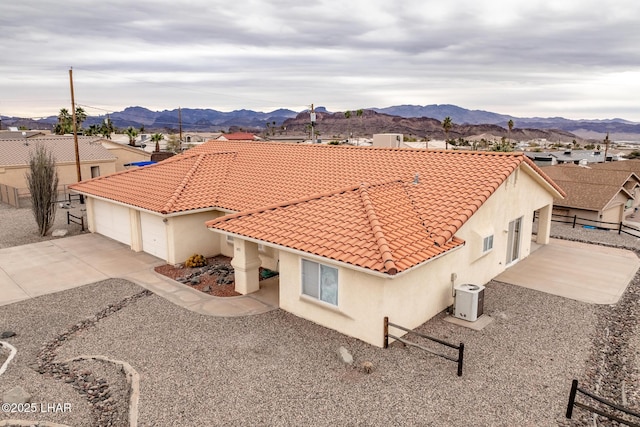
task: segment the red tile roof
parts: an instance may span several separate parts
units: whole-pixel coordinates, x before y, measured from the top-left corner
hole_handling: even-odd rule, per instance
[[[109,199],[166,214],[205,208],[221,208],[239,212],[208,223],[209,227],[254,238],[390,274],[401,271],[462,244],[453,235],[517,167],[525,163],[559,193],[564,194],[534,163],[521,153],[504,153],[355,147],[275,143],[211,141],[183,154],[153,165],[75,184],[70,188],[86,194]],[[417,174],[418,184],[412,184]]]
[[[364,184],[337,190],[332,193],[320,194],[281,205],[226,216],[207,223],[210,228],[229,232],[284,246],[369,269],[393,275],[463,244],[457,237],[447,241],[435,232],[434,228],[426,225],[416,209],[419,184],[415,186],[398,181],[377,184]]]

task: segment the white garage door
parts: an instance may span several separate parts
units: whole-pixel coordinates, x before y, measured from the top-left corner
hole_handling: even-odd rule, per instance
[[[167,245],[166,226],[161,217],[147,213],[141,211],[140,215],[142,239],[142,247],[143,251],[165,260],[167,259]]]
[[[129,208],[122,206],[96,199],[94,202],[94,212],[96,232],[120,242],[131,245],[130,219]]]

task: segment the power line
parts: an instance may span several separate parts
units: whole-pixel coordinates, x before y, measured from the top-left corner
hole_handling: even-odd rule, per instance
[[[147,80],[139,79],[132,77],[122,75],[117,77],[119,78],[136,82],[154,85],[159,87],[179,89],[185,91],[197,93],[204,93],[238,99],[270,104],[278,106],[279,105],[284,105],[285,103],[280,101],[270,100],[235,95],[231,95],[227,93],[215,92],[204,88],[198,88],[198,89],[164,83],[159,83]],[[76,68],[76,70],[80,70],[100,75],[111,77],[116,77],[112,74],[83,68]]]

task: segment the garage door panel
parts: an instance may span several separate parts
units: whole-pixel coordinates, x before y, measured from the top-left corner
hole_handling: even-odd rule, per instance
[[[131,234],[129,208],[100,200],[94,200],[94,213],[96,232],[120,242],[131,245]]]
[[[142,247],[143,251],[163,259],[167,259],[167,244],[166,227],[162,217],[150,214],[145,212],[141,212],[140,216],[142,240]]]

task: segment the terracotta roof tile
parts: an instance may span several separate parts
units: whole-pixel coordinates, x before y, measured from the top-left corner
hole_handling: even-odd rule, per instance
[[[157,164],[72,185],[72,189],[86,194],[109,199],[163,213],[170,213],[205,208],[220,208],[239,212],[209,223],[210,227],[292,248],[390,274],[401,271],[463,244],[454,234],[503,182],[512,172],[525,163],[561,195],[563,191],[523,154],[329,146],[277,143],[211,141]]]
[[[416,210],[408,188],[414,185],[396,181],[373,185],[364,184],[345,190],[339,190],[332,194],[324,194],[297,201],[293,204],[286,203],[279,207],[231,215],[206,223],[209,227],[239,234],[358,266],[371,269],[392,275],[412,267],[426,260],[463,244],[461,240],[450,241],[438,247],[429,226],[423,222]],[[307,216],[304,227],[298,229],[288,214],[296,211],[296,222],[301,217]],[[330,221],[326,222],[310,220],[330,212]],[[317,231],[322,234],[322,244],[317,244],[315,238],[308,238]],[[266,218],[269,227],[256,225]],[[353,230],[359,230],[357,235],[352,238]],[[369,224],[363,230],[362,224]]]

